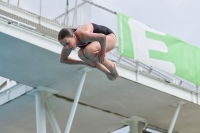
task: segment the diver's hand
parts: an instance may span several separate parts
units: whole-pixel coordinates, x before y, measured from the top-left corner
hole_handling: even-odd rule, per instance
[[[99,51],[96,55],[95,59],[96,57],[98,61],[98,62],[103,63],[104,61],[106,52],[104,51]]]

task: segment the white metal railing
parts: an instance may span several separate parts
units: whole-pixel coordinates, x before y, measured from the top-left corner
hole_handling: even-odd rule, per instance
[[[23,28],[27,28],[31,30],[36,30],[36,27],[31,26],[27,24],[20,22],[11,18],[4,16],[0,14],[0,19],[4,20],[5,21],[9,24],[12,24],[23,27]]]
[[[20,84],[16,84],[11,86],[9,86],[11,87],[1,92],[0,93],[0,106],[20,96],[28,92],[34,88],[24,85]]]
[[[17,82],[12,80],[1,77],[0,78],[0,82],[1,80],[0,85],[0,94],[6,92],[4,91],[9,91],[10,89],[11,88],[16,85],[17,85]]]
[[[4,2],[5,3],[13,6],[17,8],[25,10],[33,14],[38,16],[39,22],[40,20],[40,18],[45,18],[64,25],[71,27],[73,26],[73,24],[77,24],[74,26],[76,27],[81,24],[86,23],[91,21],[90,18],[91,11],[90,8],[90,4],[82,1],[83,0],[77,0],[77,5],[78,3],[77,10],[77,16],[74,22],[75,23],[73,23],[74,11],[76,11],[74,7],[75,1],[73,0],[59,0],[59,2],[56,1],[58,0],[44,1],[40,0],[28,1],[23,0],[13,1],[5,0],[1,0],[0,2]]]

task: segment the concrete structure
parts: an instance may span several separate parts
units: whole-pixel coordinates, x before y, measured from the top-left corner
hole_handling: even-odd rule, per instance
[[[102,133],[111,132],[130,124],[131,129],[131,133],[139,133],[145,128],[153,128],[164,132],[195,133],[200,131],[199,122],[200,124],[200,110],[199,93],[182,87],[181,84],[175,84],[166,80],[154,76],[150,70],[147,74],[141,67],[129,67],[123,63],[117,62],[117,66],[120,76],[118,80],[113,82],[109,81],[103,73],[95,69],[89,70],[81,65],[68,65],[59,63],[59,54],[62,47],[58,43],[56,39],[42,34],[32,29],[11,23],[4,19],[0,21],[0,76],[16,81],[20,84],[1,94],[0,99],[1,104],[0,109],[0,132],[7,133],[13,132],[28,133],[54,133],[58,132],[83,133]],[[79,59],[77,55],[77,49],[71,53],[70,57],[74,59]],[[79,73],[80,70],[88,70],[83,73]],[[46,121],[46,113],[50,121]],[[120,61],[122,59],[117,57],[116,61]],[[69,127],[66,125],[68,120]]]

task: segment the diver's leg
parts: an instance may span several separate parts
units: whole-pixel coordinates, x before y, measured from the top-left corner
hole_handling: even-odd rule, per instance
[[[106,67],[97,62],[90,59],[85,56],[83,52],[84,48],[83,48],[79,50],[78,53],[79,58],[86,63],[90,65],[89,66],[96,68],[101,71],[104,72],[109,80],[116,80],[116,79],[109,71]]]

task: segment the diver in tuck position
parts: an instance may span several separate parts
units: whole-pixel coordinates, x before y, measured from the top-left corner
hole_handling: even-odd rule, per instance
[[[106,52],[110,51],[115,47],[116,43],[116,37],[114,33],[108,28],[104,26],[98,25],[93,23],[90,23],[79,26],[77,29],[71,29],[65,28],[61,29],[58,35],[58,40],[63,47],[61,53],[60,58],[60,62],[63,63],[76,65],[74,64],[81,64],[86,65],[90,67],[96,68],[105,73],[108,79],[111,80],[117,80],[115,79],[119,77],[119,75],[116,68],[116,64],[106,59]],[[68,58],[69,54],[70,55],[71,51],[76,49],[77,46],[81,49],[78,52],[78,56],[83,61]]]

